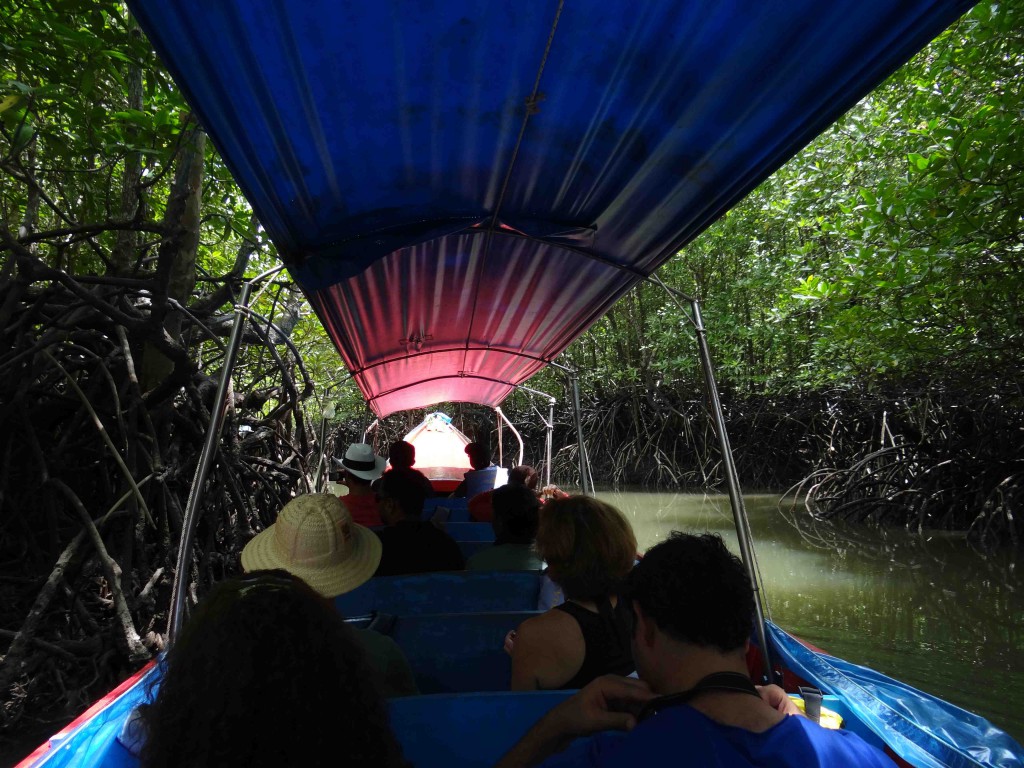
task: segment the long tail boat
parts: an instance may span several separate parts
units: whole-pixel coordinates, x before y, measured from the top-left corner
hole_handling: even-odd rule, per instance
[[[379,416],[442,402],[471,402],[495,407],[559,354],[639,281],[656,280],[658,268],[972,6],[972,0],[651,0],[647,2],[408,0],[356,3],[334,0],[127,0],[131,9],[225,160],[373,411]],[[887,750],[900,764],[920,766],[1016,766],[1024,764],[1024,749],[989,722],[896,681],[807,647],[763,619],[764,598],[722,416],[698,301],[673,294],[696,338],[723,456],[743,559],[758,590],[760,675],[818,686],[848,726]],[[459,691],[395,700],[395,723],[408,756],[421,765],[486,765],[562,695]],[[150,667],[124,684],[21,764],[52,766],[135,765],[118,734],[160,667]],[[190,498],[176,572],[188,574],[196,505]],[[200,495],[220,435],[214,423],[199,463],[192,496]],[[186,611],[185,584],[177,582],[171,611],[172,643]],[[258,279],[249,282],[237,301],[243,310]],[[245,311],[238,311],[232,349],[241,337]],[[578,435],[583,485],[587,488],[582,435]],[[460,577],[442,573],[447,595]]]

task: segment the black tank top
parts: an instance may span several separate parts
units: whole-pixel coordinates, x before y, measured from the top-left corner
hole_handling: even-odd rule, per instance
[[[594,613],[579,605],[568,601],[555,607],[575,618],[580,628],[585,642],[585,655],[581,668],[561,689],[572,689],[581,688],[601,675],[608,674],[629,675],[635,670],[630,644],[632,629],[632,617],[627,601],[620,597],[613,609],[608,597],[601,597],[596,602],[599,613]]]

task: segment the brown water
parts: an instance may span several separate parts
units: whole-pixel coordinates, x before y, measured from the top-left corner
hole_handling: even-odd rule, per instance
[[[809,522],[805,514],[795,514],[775,496],[750,495],[745,498],[771,618],[776,624],[837,656],[870,667],[985,717],[1024,743],[1024,576],[1012,551],[986,555],[973,550],[961,537],[937,534],[923,537],[903,531],[882,531]],[[605,491],[597,495],[621,509],[632,521],[641,549],[649,547],[673,530],[718,532],[738,552],[728,497],[649,492]]]

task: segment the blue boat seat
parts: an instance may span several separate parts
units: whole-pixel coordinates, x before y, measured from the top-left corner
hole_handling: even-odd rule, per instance
[[[467,768],[493,766],[522,736],[537,720],[572,693],[564,691],[540,691],[536,692],[514,692],[424,695],[390,700],[389,705],[391,723],[407,760],[418,768],[447,768],[452,765]]]
[[[457,522],[445,524],[444,530],[453,538],[457,541],[472,541],[493,542],[495,538],[494,530],[491,524],[486,522]]]
[[[336,597],[335,606],[345,616],[357,616],[381,612],[405,616],[433,613],[459,613],[536,610],[541,586],[541,573],[528,571],[455,571],[378,577],[371,579],[353,591]]]
[[[528,618],[539,614],[535,611],[444,614],[411,616],[380,616],[370,627],[390,636],[403,651],[413,671],[417,685],[422,693],[493,691],[507,691],[510,685],[511,659],[502,649],[506,634]]]
[[[442,513],[448,522],[469,522],[468,498],[454,498],[436,497],[426,499],[423,508],[422,519],[430,520],[441,510],[447,510],[447,514]]]

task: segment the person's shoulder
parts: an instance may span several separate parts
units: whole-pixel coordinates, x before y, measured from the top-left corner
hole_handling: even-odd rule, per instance
[[[858,735],[848,730],[828,729],[800,715],[790,715],[781,725],[788,726],[789,731],[800,731],[798,736],[789,735],[786,741],[795,742],[799,741],[807,745],[814,754],[820,756],[817,765],[841,768],[893,768],[894,763],[884,752],[868,743]]]
[[[574,630],[578,635],[580,632],[578,623],[567,613],[555,607],[545,612],[527,619],[521,623],[517,631],[519,638],[525,633],[528,639],[549,639],[553,637],[559,640],[570,637]]]
[[[390,637],[374,630],[363,627],[352,627],[354,633],[361,646],[369,653],[384,655],[402,654],[401,649],[394,640]]]

